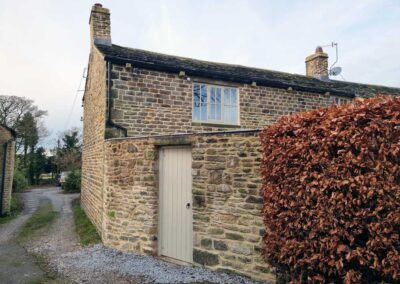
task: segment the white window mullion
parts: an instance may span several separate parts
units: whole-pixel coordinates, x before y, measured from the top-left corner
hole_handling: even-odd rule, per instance
[[[224,87],[222,88],[221,89],[221,121],[223,122],[225,117],[224,114],[225,116],[224,111],[224,107],[225,91],[225,87]]]
[[[210,99],[211,93],[211,86],[207,85],[207,121],[209,121],[211,117],[211,97]]]
[[[195,117],[193,112],[194,121],[198,120],[203,122],[216,123],[235,125],[239,125],[240,121],[239,100],[239,94],[237,88],[232,88],[224,86],[219,86],[197,83],[193,84],[199,87],[199,101],[200,105],[197,110],[196,109],[194,104],[193,111],[195,111],[197,116]],[[206,93],[206,97],[205,106],[202,102],[203,89]],[[212,102],[211,97],[211,90],[214,89],[214,102]],[[233,104],[233,92],[235,95],[236,102]],[[215,111],[212,113],[213,106]],[[193,101],[195,99],[193,93]],[[227,93],[225,98],[225,92]],[[203,118],[203,112],[205,113]]]

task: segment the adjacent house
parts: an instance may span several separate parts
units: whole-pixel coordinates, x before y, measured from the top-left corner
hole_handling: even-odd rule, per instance
[[[0,216],[10,213],[11,198],[13,177],[14,166],[15,152],[15,144],[16,132],[4,125],[0,125]]]
[[[328,76],[328,55],[320,48],[306,59],[306,75],[297,75],[249,67],[204,61],[119,46],[112,43],[109,10],[96,3],[92,8],[89,22],[91,32],[89,65],[84,97],[82,193],[82,206],[99,231],[105,245],[118,249],[152,255],[196,265],[202,265],[214,270],[233,271],[258,279],[274,279],[274,271],[264,262],[260,252],[261,239],[265,231],[260,211],[262,207],[261,189],[259,129],[274,122],[281,116],[351,101],[355,97],[368,97],[377,94],[393,95],[400,94],[400,89],[330,80]]]

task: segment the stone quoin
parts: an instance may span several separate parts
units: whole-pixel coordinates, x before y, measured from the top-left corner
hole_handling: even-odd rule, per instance
[[[3,125],[0,125],[0,215],[4,215],[10,212],[12,188],[15,158],[15,146],[16,132],[13,130]]]

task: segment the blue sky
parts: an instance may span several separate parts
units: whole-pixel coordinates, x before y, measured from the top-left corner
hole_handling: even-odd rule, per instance
[[[349,81],[400,87],[400,0],[328,1],[206,0],[199,1],[193,0],[140,0],[116,0],[100,2],[111,11],[112,41],[116,44],[206,60],[253,66],[268,69],[301,74],[305,73],[304,58],[314,52],[316,45],[326,45],[334,41],[339,43],[339,64],[343,69],[343,77]],[[70,127],[80,127],[82,93],[79,94],[70,119],[68,119],[82,73],[87,64],[89,48],[89,27],[88,22],[91,6],[97,1],[62,1],[28,0],[24,1],[0,0],[0,94],[24,96],[34,99],[38,106],[50,112],[45,122],[52,136],[45,141],[53,144],[56,134]],[[333,48],[325,48],[332,64],[335,54]]]

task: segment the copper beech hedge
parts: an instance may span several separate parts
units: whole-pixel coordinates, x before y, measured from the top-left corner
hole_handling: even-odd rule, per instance
[[[400,283],[400,124],[400,98],[379,97],[362,101],[360,100],[350,104],[302,113],[294,116],[281,118],[277,123],[264,129],[261,134],[263,154],[262,164],[264,205],[263,209],[266,231],[263,241],[263,254],[267,262],[282,272],[294,283]]]

